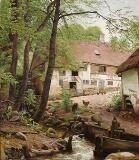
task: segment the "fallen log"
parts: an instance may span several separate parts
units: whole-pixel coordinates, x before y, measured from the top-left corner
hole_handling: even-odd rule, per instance
[[[133,152],[139,151],[139,142],[125,140],[112,138],[103,136],[97,136],[95,140],[95,154],[97,155],[101,155],[108,154],[113,152],[122,151],[135,151]]]

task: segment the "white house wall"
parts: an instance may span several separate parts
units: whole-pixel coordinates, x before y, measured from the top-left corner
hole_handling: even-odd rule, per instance
[[[59,84],[59,71],[55,70],[54,70],[51,83],[50,92],[50,96],[54,96],[59,95],[59,94],[61,90],[61,88]]]
[[[113,75],[105,74],[91,74],[91,80],[96,80],[97,81],[97,85],[95,86],[99,87],[99,81],[103,80],[104,82],[104,87],[114,87],[114,88],[122,86],[121,85],[121,78],[114,74]],[[108,81],[112,81],[113,83],[113,85],[108,85]]]
[[[138,92],[139,95],[139,86],[138,77],[138,73],[136,69],[131,69],[133,70],[129,70],[123,73],[122,76],[122,82],[123,94],[128,95],[130,95],[132,91],[129,90],[132,90],[136,92]]]
[[[91,65],[89,63],[87,66],[87,70],[85,72],[83,69],[82,74],[82,79],[85,80],[89,80],[89,84],[90,84],[91,74]]]

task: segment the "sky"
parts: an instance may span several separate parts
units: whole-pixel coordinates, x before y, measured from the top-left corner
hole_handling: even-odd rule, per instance
[[[123,8],[127,7],[132,11],[134,15],[139,16],[139,0],[106,0],[107,3],[112,11],[115,11],[119,9],[125,9]],[[105,41],[109,41],[110,37],[109,31],[106,28],[106,22],[105,20],[101,18],[96,21],[92,18],[81,18],[83,19],[78,19],[77,21],[82,24],[84,25],[84,27],[97,25],[98,26],[100,27],[102,31],[105,35]],[[103,4],[100,10],[99,8],[99,13],[100,13],[106,17],[108,17],[109,13],[110,13],[108,8],[106,4],[104,6]]]

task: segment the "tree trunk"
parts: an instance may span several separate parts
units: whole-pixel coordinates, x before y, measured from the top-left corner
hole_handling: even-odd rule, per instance
[[[18,59],[17,46],[18,48],[18,33],[16,32],[17,33],[12,33],[11,38],[13,39],[11,39],[13,43],[12,46],[12,60],[10,68],[10,71],[13,77],[16,78],[16,71]],[[11,0],[12,16],[12,22],[15,23],[16,23],[17,19],[18,21],[19,15],[18,9],[19,7],[19,0]],[[14,85],[10,85],[9,92],[9,98],[15,98],[16,92],[16,86]]]
[[[22,99],[24,95],[24,93],[27,87],[28,78],[29,70],[29,54],[31,46],[31,44],[29,40],[27,40],[27,42],[25,46],[24,53],[24,62],[23,75],[23,79],[20,90],[19,91],[19,92],[16,105],[16,106],[18,110],[22,101]]]
[[[17,46],[18,48],[18,33],[16,33],[13,35],[13,39],[12,54],[12,60],[10,68],[10,71],[13,77],[16,78],[16,71],[18,59]],[[15,84],[11,84],[9,90],[9,98],[11,99],[15,98],[16,92],[16,85]]]
[[[43,89],[43,91],[41,99],[41,103],[39,108],[34,118],[35,121],[38,122],[40,121],[46,108],[48,101],[50,88],[51,82],[52,77],[55,65],[55,61],[56,47],[56,40],[58,24],[59,19],[60,7],[60,0],[56,0],[55,2],[56,6],[55,7],[55,11],[52,30],[50,41],[49,52],[49,57],[48,66],[45,78]]]

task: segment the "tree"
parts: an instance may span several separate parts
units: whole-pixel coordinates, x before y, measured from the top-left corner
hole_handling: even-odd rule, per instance
[[[60,27],[60,31],[58,32],[58,36],[62,38],[67,39],[73,41],[87,40],[91,40],[95,41],[99,40],[102,33],[101,29],[100,28],[96,26],[92,26],[85,29],[82,25],[78,24],[74,23],[76,24],[63,25],[65,26]]]
[[[117,11],[111,14],[110,21],[111,23],[108,22],[108,27],[113,37],[117,37],[119,45],[120,47],[124,46],[123,48],[129,51],[131,51],[137,49],[139,46],[139,18],[131,14],[131,12],[126,10],[117,10]],[[120,37],[122,38],[119,38]]]
[[[43,91],[41,99],[41,103],[39,108],[34,118],[36,122],[37,121],[41,121],[40,120],[46,108],[49,96],[49,93],[51,82],[52,77],[54,69],[56,52],[56,39],[58,26],[60,10],[60,0],[56,0],[55,3],[55,11],[53,23],[51,36],[50,41],[49,55],[48,68],[47,70],[45,79],[44,84]]]
[[[71,41],[83,40],[85,35],[85,30],[83,26],[79,24],[70,24],[68,25],[68,24],[61,27],[60,28],[59,33],[58,31],[58,36],[64,39],[73,40]]]
[[[11,46],[11,36],[9,36],[9,33],[17,33],[18,37],[18,45],[14,48],[17,52],[19,57],[22,57],[23,61],[23,65],[22,69],[23,73],[21,86],[18,93],[18,97],[16,100],[17,104],[16,104],[19,109],[23,96],[24,98],[24,93],[27,88],[27,84],[29,76],[29,68],[30,56],[31,50],[35,54],[37,53],[36,50],[43,50],[43,46],[49,42],[48,66],[47,69],[42,97],[41,96],[41,101],[40,108],[36,114],[35,119],[40,120],[42,116],[47,104],[53,71],[55,66],[56,54],[56,39],[58,28],[59,21],[65,23],[67,17],[72,16],[76,16],[84,14],[98,14],[98,11],[87,11],[81,10],[82,6],[79,5],[77,1],[70,0],[66,1],[60,0],[52,0],[54,1],[44,0],[41,1],[37,0],[27,0],[23,1],[19,7],[14,7],[14,11],[19,17],[18,21],[12,21],[11,16],[12,15],[11,10],[12,12],[11,0],[3,1],[6,6],[3,13],[3,23],[1,26],[3,37],[9,37],[5,41],[6,46],[3,46],[3,41],[0,45],[3,54],[5,54],[3,51],[8,48],[12,48],[13,42]],[[86,0],[82,0],[82,5],[89,5],[92,9],[92,5],[97,3],[90,3],[91,1],[86,2]],[[67,58],[71,58],[67,53],[64,60],[67,61]],[[19,67],[17,64],[14,70],[18,71]],[[49,37],[49,32],[51,33],[50,38]],[[41,43],[44,45],[37,45]],[[79,29],[83,28],[78,26]],[[70,6],[71,10],[68,10]],[[5,12],[7,8],[8,12]],[[4,22],[6,17],[6,23]],[[20,60],[18,59],[18,65]],[[6,35],[8,31],[8,36]],[[19,13],[20,10],[20,15]]]
[[[94,40],[95,41],[100,40],[100,37],[102,33],[100,28],[96,26],[92,27],[88,27],[85,32],[85,39],[90,40]]]
[[[114,50],[118,50],[122,52],[129,51],[129,45],[130,45],[127,39],[123,38],[119,38],[119,39],[116,37],[112,37],[110,40],[111,45],[113,49]]]
[[[79,12],[69,13],[65,13],[62,15],[59,14],[63,12],[60,9],[61,5],[60,0],[55,0],[55,11],[54,18],[53,22],[51,35],[50,42],[49,51],[49,55],[48,66],[44,83],[42,96],[41,97],[41,101],[40,108],[39,106],[37,113],[36,111],[35,118],[34,116],[35,121],[39,122],[41,119],[43,115],[47,105],[49,96],[49,93],[51,82],[52,77],[55,65],[56,51],[56,39],[57,35],[58,25],[60,18],[65,18],[67,16],[77,15],[82,14],[93,13],[97,14],[97,12],[96,11],[92,12],[93,11],[89,12],[91,11]]]

